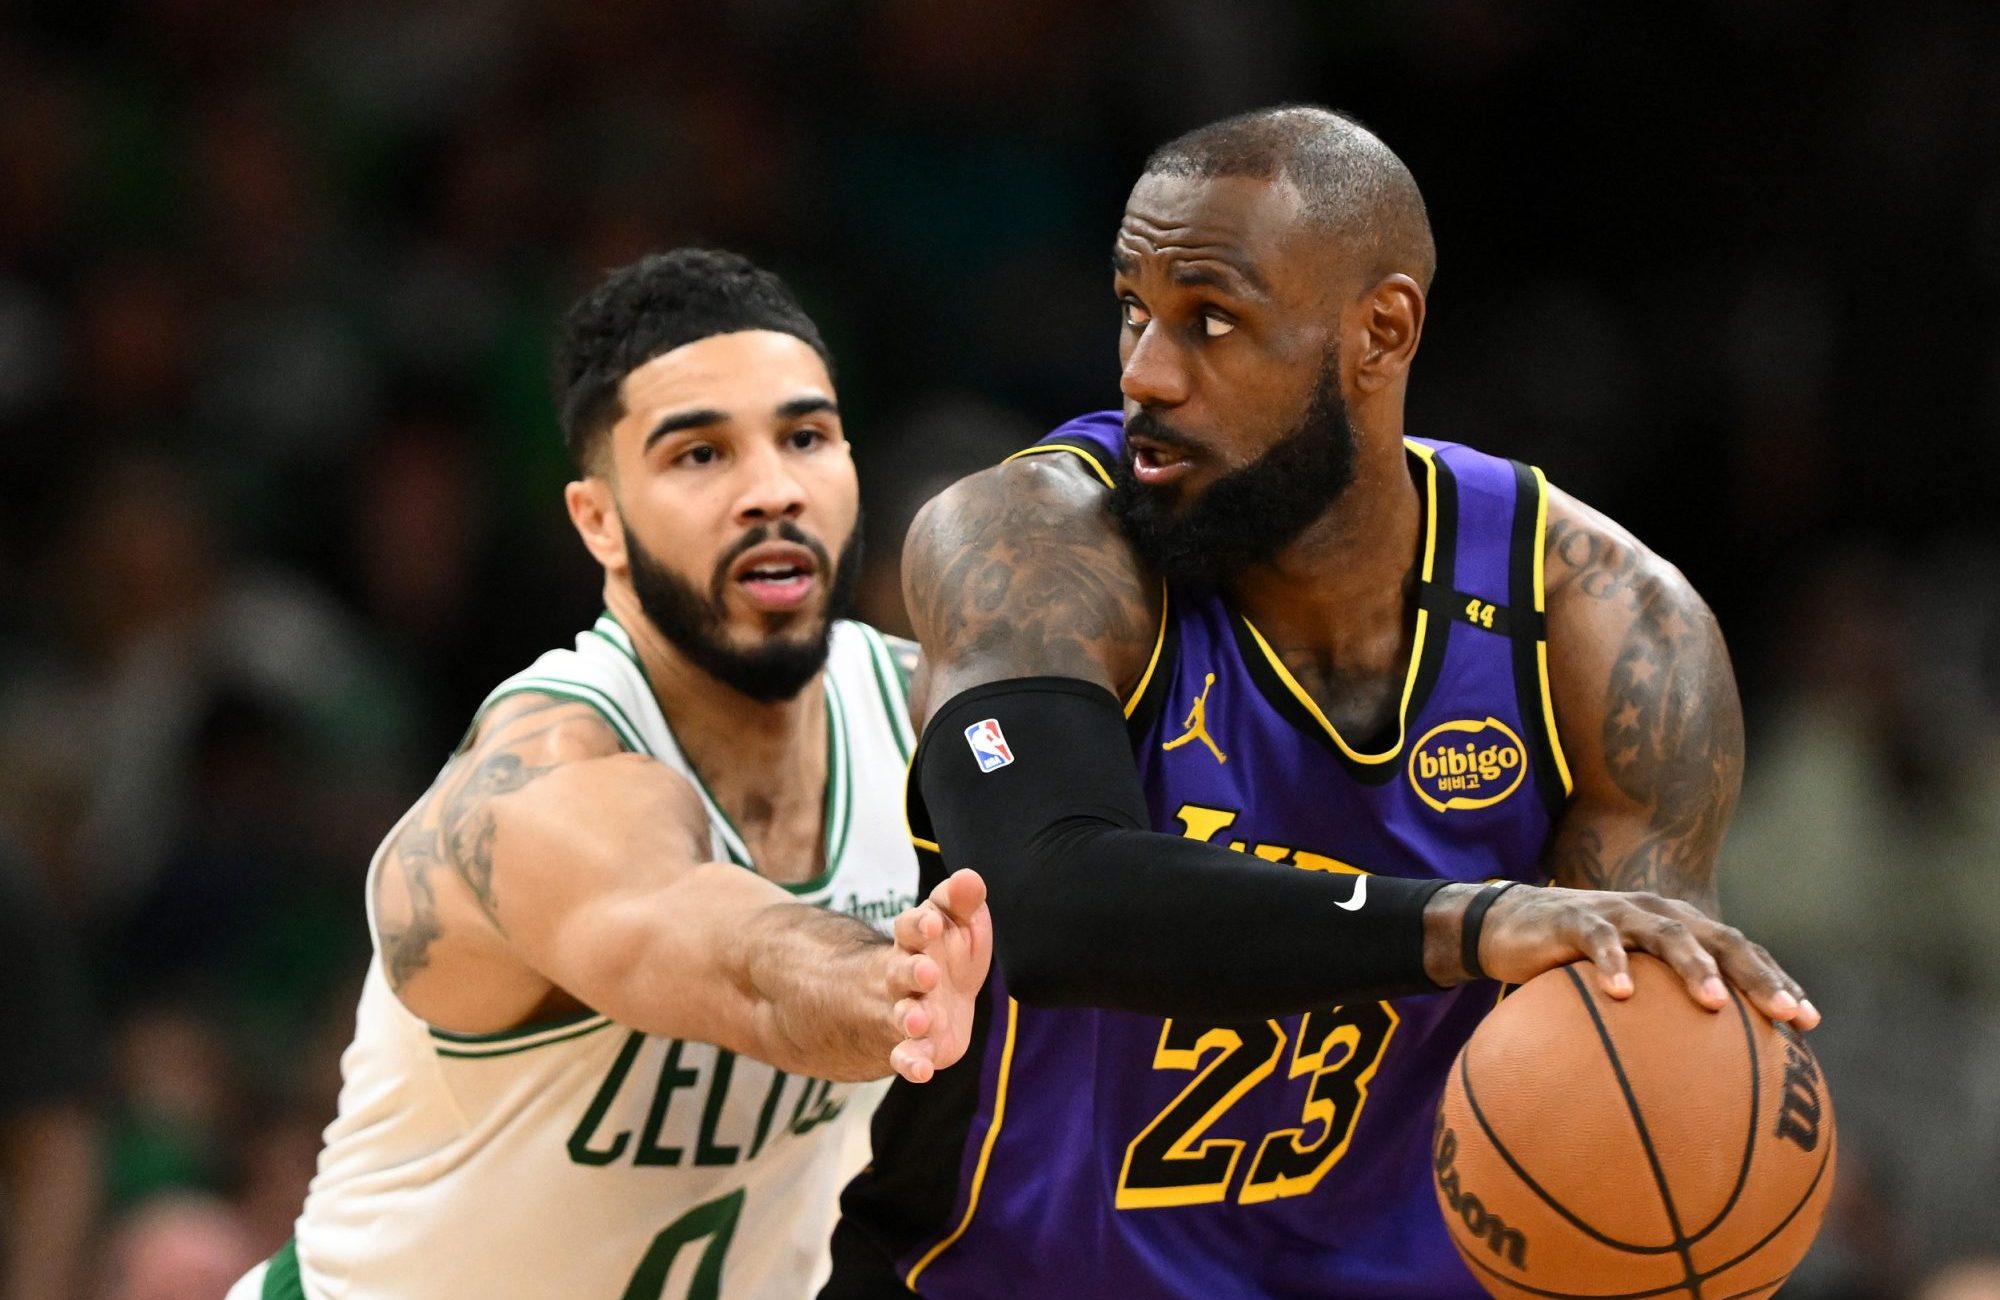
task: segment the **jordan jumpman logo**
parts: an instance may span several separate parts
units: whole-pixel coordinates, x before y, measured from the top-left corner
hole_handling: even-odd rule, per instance
[[[1219,748],[1207,731],[1206,706],[1208,695],[1216,680],[1215,673],[1207,673],[1202,693],[1195,700],[1184,724],[1187,729],[1183,735],[1162,745],[1162,750],[1172,750],[1198,739],[1213,755],[1218,763],[1226,763],[1227,757]]]

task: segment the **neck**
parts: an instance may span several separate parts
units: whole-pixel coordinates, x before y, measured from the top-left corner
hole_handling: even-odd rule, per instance
[[[1339,666],[1343,675],[1393,670],[1410,622],[1424,504],[1410,475],[1401,438],[1363,437],[1353,481],[1328,510],[1269,562],[1245,571],[1231,585],[1230,594],[1240,609],[1276,647]]]
[[[728,805],[724,790],[761,793],[776,803],[775,792],[799,780],[808,768],[817,773],[824,762],[824,674],[816,675],[794,698],[780,701],[760,701],[744,696],[691,662],[650,622],[630,590],[607,585],[606,605],[630,635],[656,699],[680,747],[716,796]],[[817,779],[807,787],[818,789]]]

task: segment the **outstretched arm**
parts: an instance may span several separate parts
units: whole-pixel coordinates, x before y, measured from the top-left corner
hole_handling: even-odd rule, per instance
[[[495,707],[392,847],[407,886],[404,906],[384,910],[384,959],[392,979],[408,993],[421,980],[510,982],[570,998],[643,1032],[716,1043],[792,1071],[833,1079],[871,1079],[895,1070],[918,1082],[962,1053],[971,999],[985,975],[985,954],[962,944],[944,959],[929,950],[955,927],[976,923],[984,888],[974,877],[924,907],[929,921],[899,926],[893,943],[859,921],[794,902],[783,889],[742,867],[707,860],[705,815],[689,783],[650,758],[620,751],[616,737],[592,710],[568,701],[528,694]],[[433,970],[431,951],[449,932],[455,956]]]

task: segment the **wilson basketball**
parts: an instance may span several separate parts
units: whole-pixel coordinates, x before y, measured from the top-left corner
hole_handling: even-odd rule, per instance
[[[1817,1232],[1833,1182],[1836,1140],[1833,1108],[1817,1062],[1801,1037],[1764,1019],[1732,989],[1733,1005],[1716,1014],[1697,1006],[1665,963],[1633,953],[1634,997],[1621,1003],[1603,995],[1587,962],[1546,973],[1507,996],[1475,1033],[1455,1062],[1439,1112],[1433,1147],[1434,1187],[1457,1250],[1490,1294],[1508,1299],[1759,1300],[1778,1290]]]

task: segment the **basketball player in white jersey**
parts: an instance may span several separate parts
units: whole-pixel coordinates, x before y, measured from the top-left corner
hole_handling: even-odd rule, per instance
[[[874,1096],[855,1084],[895,1073],[918,1083],[962,1054],[992,945],[981,880],[966,871],[916,905],[916,864],[904,830],[901,787],[912,742],[905,692],[909,649],[836,615],[854,580],[858,492],[822,341],[782,281],[733,255],[684,249],[621,268],[570,312],[559,372],[564,430],[582,474],[565,493],[573,525],[604,570],[606,611],[590,629],[492,691],[455,756],[377,851],[366,885],[374,947],[334,1121],[292,1243],[236,1286],[229,1300],[642,1300],[806,1296],[819,1284],[835,1197]]]

